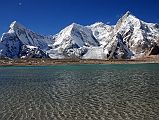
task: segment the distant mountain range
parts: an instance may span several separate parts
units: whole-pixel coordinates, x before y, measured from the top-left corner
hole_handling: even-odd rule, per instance
[[[118,20],[117,24],[112,26],[99,22],[89,26],[84,26],[74,23],[70,25],[57,34],[52,36],[46,36],[40,35],[28,29],[15,21],[10,25],[8,32],[3,34],[1,38],[0,45],[0,58],[6,57],[11,58],[46,58],[59,59],[70,58],[93,59],[125,59],[140,58],[149,55],[155,55],[159,54],[159,24],[147,23],[139,19],[133,15],[129,11],[125,15]]]

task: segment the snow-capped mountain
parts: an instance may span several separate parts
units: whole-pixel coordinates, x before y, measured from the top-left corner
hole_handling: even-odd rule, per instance
[[[88,28],[84,26],[74,23],[64,29],[59,33],[57,35],[53,36],[53,41],[55,41],[53,45],[52,46],[53,49],[49,50],[51,51],[48,51],[50,57],[53,58],[59,58],[59,55],[56,53],[59,53],[62,58],[67,57],[81,57],[87,52],[88,48],[95,46],[99,46],[99,42],[98,41],[94,36],[91,30],[91,29]]]
[[[1,38],[0,45],[0,57],[19,58],[45,58],[49,57],[53,59],[71,58],[92,59],[127,59],[145,56],[148,55],[154,55],[159,54],[159,24],[147,23],[139,19],[133,15],[128,11],[124,16],[120,18],[116,25],[112,25],[112,26],[99,22],[89,26],[84,26],[74,23],[70,25],[61,31],[57,34],[52,36],[43,36],[33,32],[17,22],[13,22],[10,26],[8,32],[3,34]]]
[[[47,57],[46,51],[47,51],[49,47],[48,46],[49,44],[53,44],[51,37],[46,37],[35,33],[15,21],[10,25],[8,32],[3,34],[1,39],[0,46],[0,55],[6,57],[12,58],[16,58],[35,57],[35,58]]]
[[[129,12],[127,12],[117,23],[114,28],[114,35],[112,38],[111,42],[107,45],[105,47],[105,51],[109,58],[120,58],[118,57],[126,58],[139,57],[145,56],[151,52],[151,50],[155,49],[159,44],[159,25],[157,24],[147,23],[137,18]],[[157,52],[156,54],[158,54]]]

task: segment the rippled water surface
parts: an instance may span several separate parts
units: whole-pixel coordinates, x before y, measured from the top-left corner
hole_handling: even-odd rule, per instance
[[[34,119],[41,120],[159,120],[159,64],[148,64],[142,65],[137,65],[69,65],[59,66],[37,67],[0,67],[0,120],[30,120]]]

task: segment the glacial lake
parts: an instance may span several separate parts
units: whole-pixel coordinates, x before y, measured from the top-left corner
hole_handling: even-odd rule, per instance
[[[0,120],[69,120],[159,120],[159,64],[142,64],[130,65],[124,64],[126,65],[63,65],[59,66],[27,67],[0,67]]]

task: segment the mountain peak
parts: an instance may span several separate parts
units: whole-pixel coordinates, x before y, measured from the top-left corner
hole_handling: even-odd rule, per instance
[[[136,26],[140,26],[140,19],[139,19],[135,16],[133,14],[132,15],[130,11],[127,11],[118,21],[116,25],[116,29],[117,31],[120,27],[121,29],[121,26],[126,24],[130,24],[130,23],[135,25]]]
[[[82,25],[75,23],[73,23],[70,25],[72,28],[76,27],[74,28],[81,27],[82,27]]]
[[[129,17],[130,16],[134,18],[137,18],[129,11],[127,11],[121,18],[121,19],[125,19]]]
[[[81,25],[80,25],[76,23],[73,23],[71,24],[59,32],[62,34],[63,34],[63,36],[70,34],[73,29],[77,28],[81,28]]]
[[[130,11],[127,11],[124,16],[127,16],[132,15]]]
[[[10,29],[21,28],[21,29],[25,29],[25,27],[21,24],[16,21],[13,21],[10,26]]]
[[[101,22],[97,22],[95,23],[89,26],[92,26],[90,27],[102,26],[107,25],[105,23]]]
[[[72,26],[79,25],[77,23],[73,23],[71,24]]]

